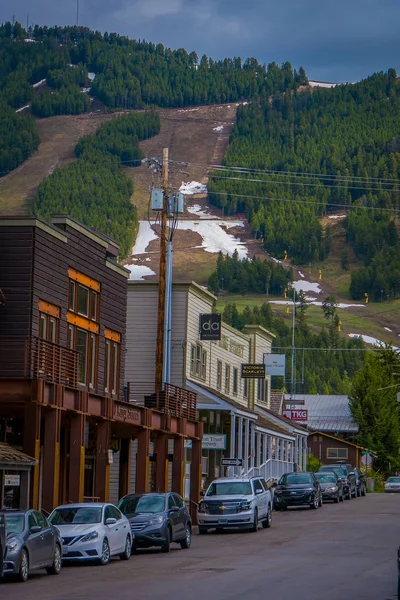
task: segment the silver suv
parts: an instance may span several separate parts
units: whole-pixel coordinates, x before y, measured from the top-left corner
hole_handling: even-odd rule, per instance
[[[219,530],[226,528],[236,528],[247,529],[253,532],[257,531],[260,522],[265,529],[271,527],[272,521],[272,511],[273,501],[271,492],[266,483],[261,477],[240,477],[228,478],[217,478],[211,483],[198,507],[198,518],[199,534],[205,534],[210,529],[215,528]]]

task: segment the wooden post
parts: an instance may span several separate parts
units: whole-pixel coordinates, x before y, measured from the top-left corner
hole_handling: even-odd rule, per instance
[[[146,493],[149,489],[149,456],[150,434],[150,430],[146,428],[141,430],[138,434],[138,447],[137,458],[136,481],[136,493]]]
[[[108,453],[110,442],[110,421],[102,421],[97,424],[96,458],[95,471],[95,497],[104,502],[108,502],[109,490],[109,481],[110,469],[108,461]]]
[[[44,424],[43,464],[43,481],[42,506],[47,512],[51,512],[58,504],[60,464],[60,426],[61,414],[58,409],[50,409],[45,413]]]
[[[182,496],[183,496],[184,463],[184,436],[174,437],[174,451],[173,455],[172,476],[172,490]]]
[[[156,348],[156,371],[155,384],[156,392],[162,390],[163,376],[164,350],[165,305],[166,295],[166,254],[167,232],[167,205],[168,183],[168,148],[163,148],[163,169],[162,173],[163,185],[163,209],[161,213],[160,251],[158,299],[157,343]]]
[[[201,440],[192,440],[192,457],[190,477],[190,499],[192,520],[194,525],[197,525],[197,507],[200,497],[202,474],[202,444]]]
[[[158,435],[155,445],[156,463],[156,492],[164,492],[168,491],[168,436],[162,433]]]
[[[39,510],[39,473],[40,451],[40,436],[41,414],[41,407],[35,402],[25,404],[24,426],[23,443],[23,449],[25,453],[32,457],[37,461],[35,466],[32,467],[30,482],[29,501],[29,507]]]
[[[83,502],[84,490],[85,449],[84,443],[85,431],[85,416],[82,414],[77,414],[72,416],[71,420],[70,431],[69,454],[69,471],[68,494],[68,500],[74,502]]]

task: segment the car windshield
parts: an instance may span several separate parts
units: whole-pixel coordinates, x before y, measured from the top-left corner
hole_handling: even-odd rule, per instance
[[[55,510],[51,515],[49,519],[53,525],[86,524],[92,524],[101,523],[102,513],[102,507],[72,507],[70,508],[60,508]]]
[[[327,471],[332,471],[343,477],[347,477],[347,468],[345,467],[337,466],[333,466],[331,467],[327,467],[326,469],[322,468],[321,467],[320,472]]]
[[[319,473],[315,473],[316,477],[320,483],[336,483],[336,480],[335,475],[331,474]]]
[[[296,484],[294,485],[301,484],[312,484],[312,478],[310,474],[304,473],[295,473],[293,474],[283,475],[280,480],[279,483],[281,485]]]
[[[400,477],[389,477],[387,481],[387,483],[400,483]]]
[[[6,514],[5,519],[7,527],[7,534],[21,534],[24,530],[24,526],[25,520],[23,514]]]
[[[242,495],[252,495],[252,491],[251,487],[250,482],[245,482],[235,481],[233,482],[215,482],[211,484],[207,492],[206,496],[210,497],[211,496]]]
[[[141,495],[129,496],[124,498],[119,502],[118,507],[123,514],[144,513],[154,513],[163,512],[165,509],[165,497],[163,496]]]

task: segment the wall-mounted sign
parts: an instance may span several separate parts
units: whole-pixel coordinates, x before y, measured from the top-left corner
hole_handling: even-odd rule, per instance
[[[184,442],[184,448],[187,449],[191,449],[193,445],[193,443],[191,439],[185,439]]]
[[[202,448],[210,450],[226,450],[226,434],[204,434],[202,442]]]
[[[223,458],[221,461],[221,465],[224,466],[234,466],[238,467],[243,465],[243,459],[235,458]]]
[[[285,376],[285,369],[286,355],[282,354],[267,354],[265,357],[266,370],[266,374],[272,376]]]
[[[265,371],[265,364],[241,364],[241,378],[250,378],[265,379],[266,372]]]
[[[300,409],[294,410],[293,408],[292,410],[286,409],[287,410],[283,410],[283,416],[291,420],[296,421],[307,421],[308,419],[308,410]]]
[[[20,475],[6,475],[8,474],[4,475],[4,486],[8,486],[19,487],[20,485]]]
[[[111,465],[113,464],[114,460],[114,451],[111,447],[108,451],[107,456],[108,460],[108,464]]]
[[[213,314],[199,314],[199,332],[200,340],[221,340],[221,315],[212,313]]]

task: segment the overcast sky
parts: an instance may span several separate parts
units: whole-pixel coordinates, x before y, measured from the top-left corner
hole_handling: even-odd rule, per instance
[[[400,71],[400,0],[144,0],[80,0],[79,24],[102,31],[115,32],[136,39],[144,39],[176,49],[182,47],[189,51],[195,50],[199,56],[206,54],[216,59],[235,56],[254,57],[261,63],[290,61],[294,67],[304,66],[310,79],[338,82],[356,81],[374,72],[394,67]],[[15,18],[26,26],[28,12],[31,24],[68,25],[76,23],[77,0],[0,0],[0,22]]]

